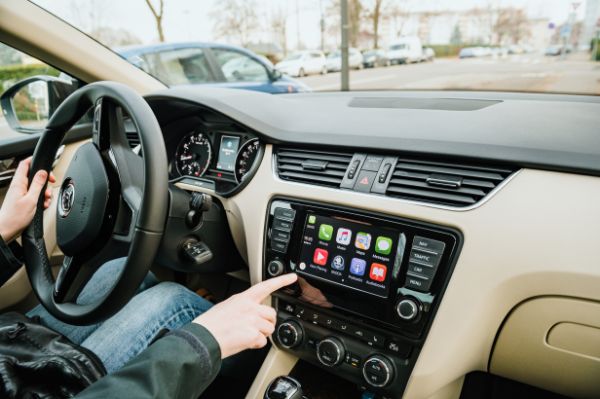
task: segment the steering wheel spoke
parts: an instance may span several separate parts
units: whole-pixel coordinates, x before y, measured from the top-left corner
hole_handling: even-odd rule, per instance
[[[69,256],[65,256],[54,284],[53,296],[56,303],[74,302],[83,288],[94,274],[95,270],[85,265],[79,257]]]

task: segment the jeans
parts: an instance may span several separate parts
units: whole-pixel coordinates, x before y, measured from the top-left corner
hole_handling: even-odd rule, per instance
[[[169,282],[159,282],[150,272],[139,288],[137,293],[118,313],[101,323],[89,326],[74,326],[61,322],[48,313],[40,304],[28,313],[28,317],[39,316],[44,325],[66,336],[73,342],[93,351],[100,359],[109,373],[116,371],[131,359],[148,347],[161,329],[176,329],[190,322],[211,307],[211,303],[181,285]],[[84,304],[99,300],[113,285],[119,276],[125,260],[121,258],[106,263],[94,274],[77,299],[77,303]]]

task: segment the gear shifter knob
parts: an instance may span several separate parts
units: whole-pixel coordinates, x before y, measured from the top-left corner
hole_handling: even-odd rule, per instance
[[[274,379],[270,384],[265,392],[264,399],[302,399],[303,397],[302,389],[301,385],[298,381],[291,377],[287,376],[281,376]]]

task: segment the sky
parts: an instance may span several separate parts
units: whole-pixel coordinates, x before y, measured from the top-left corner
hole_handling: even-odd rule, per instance
[[[158,41],[153,17],[144,0],[34,0],[32,1],[86,32],[92,26],[108,26],[118,29],[125,29],[131,32],[145,44]],[[484,7],[490,4],[500,7],[507,6],[524,7],[531,18],[546,18],[558,25],[564,23],[572,9],[572,3],[579,4],[576,12],[578,20],[583,18],[586,0],[395,0],[403,4],[403,8],[410,11],[462,10],[477,7]],[[164,32],[167,41],[218,41],[213,32],[214,15],[210,14],[219,5],[219,0],[165,0]],[[317,48],[320,41],[319,21],[321,7],[325,8],[332,0],[257,0],[257,12],[262,22],[266,24],[269,14],[276,9],[284,10],[288,14],[287,27],[288,42],[293,48],[297,40],[297,31],[300,30],[303,43],[310,48]],[[159,0],[150,0],[156,4]]]

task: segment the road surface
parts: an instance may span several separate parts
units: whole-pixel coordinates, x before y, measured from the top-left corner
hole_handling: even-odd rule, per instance
[[[473,59],[441,58],[429,63],[391,66],[350,72],[350,90],[379,90],[444,89],[522,91],[570,93],[600,95],[600,62],[591,62],[587,53],[569,54],[564,60],[559,57],[548,57],[536,54],[514,55],[495,59],[490,57]],[[326,75],[309,76],[300,79],[315,91],[340,91],[340,73],[330,73]]]

